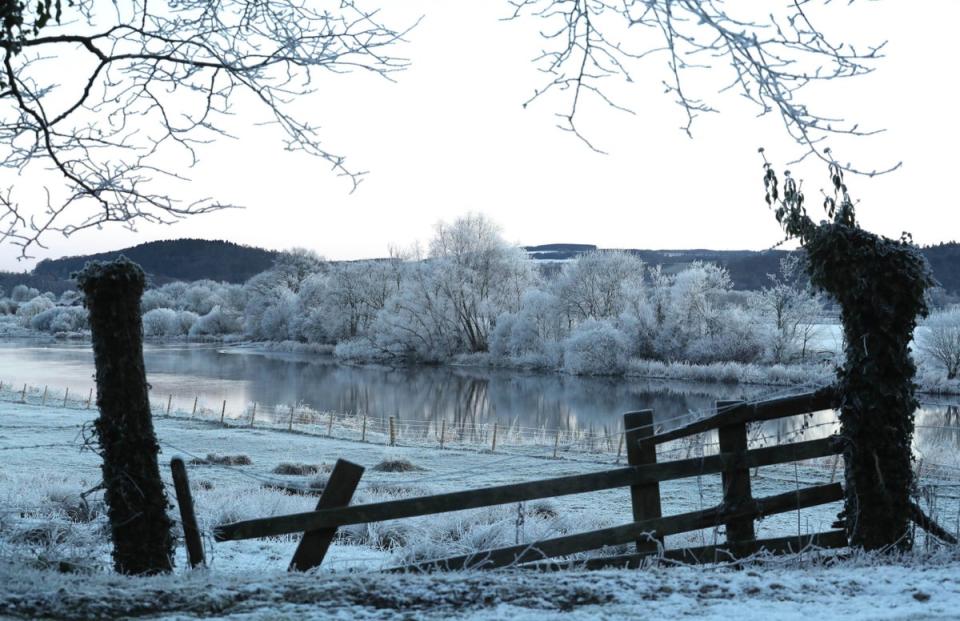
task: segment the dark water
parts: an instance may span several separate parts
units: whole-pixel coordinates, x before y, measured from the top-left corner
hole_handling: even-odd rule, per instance
[[[435,421],[443,418],[456,423],[483,423],[495,420],[522,426],[568,429],[618,429],[625,411],[653,408],[656,420],[666,428],[677,426],[693,413],[708,412],[718,399],[751,399],[785,395],[800,389],[659,381],[628,378],[589,378],[550,374],[454,367],[360,367],[341,365],[322,355],[258,354],[243,349],[203,345],[146,346],[145,359],[153,400],[164,405],[171,394],[173,408],[190,410],[197,396],[201,405],[218,411],[226,399],[228,412],[240,411],[255,402],[265,411],[276,405],[303,405],[317,410],[390,416],[416,421]],[[57,395],[69,386],[71,394],[86,395],[93,384],[92,352],[87,344],[0,342],[0,379],[6,385],[48,386]],[[956,406],[926,405],[917,422],[948,429],[918,428],[918,437],[943,445],[960,448],[960,432],[951,430],[958,425]],[[791,432],[792,426],[765,425],[764,433],[772,436]],[[810,422],[817,425],[830,419],[831,413],[823,413]]]

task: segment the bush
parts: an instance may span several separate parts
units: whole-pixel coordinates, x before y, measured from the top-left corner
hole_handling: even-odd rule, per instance
[[[156,308],[146,312],[142,317],[144,336],[163,337],[176,336],[182,334],[181,327],[177,312],[169,308]]]
[[[20,319],[21,325],[25,327],[31,327],[33,318],[43,312],[54,308],[54,302],[47,297],[43,296],[36,296],[30,300],[20,305],[17,311],[17,315]],[[52,317],[49,318],[52,322]]]
[[[564,342],[564,368],[567,372],[580,375],[616,375],[623,374],[626,368],[630,347],[629,340],[625,334],[604,320],[587,320],[575,328],[571,334]]]
[[[199,319],[199,315],[189,310],[182,310],[178,312],[177,317],[179,324],[179,333],[184,334],[188,334],[194,325]]]
[[[87,329],[89,325],[89,318],[87,310],[82,307],[71,306],[67,307],[56,307],[57,312],[49,327],[50,332],[57,333],[72,333]]]
[[[189,331],[190,336],[217,335],[222,335],[238,333],[242,330],[239,318],[232,314],[222,310],[221,306],[217,305],[206,314],[198,318]]]

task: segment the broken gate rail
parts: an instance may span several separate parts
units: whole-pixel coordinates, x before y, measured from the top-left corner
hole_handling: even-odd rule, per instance
[[[632,412],[624,415],[629,466],[605,471],[368,504],[325,508],[314,511],[224,524],[214,530],[215,541],[224,541],[276,536],[324,530],[330,538],[338,527],[353,524],[399,519],[624,487],[630,487],[634,521],[626,525],[460,557],[423,563],[405,569],[432,569],[448,567],[495,567],[539,560],[636,540],[638,557],[649,556],[658,550],[657,540],[668,535],[727,524],[727,546],[732,554],[743,556],[768,543],[774,548],[789,548],[781,540],[757,541],[753,533],[753,520],[768,515],[842,500],[843,494],[840,483],[813,487],[757,500],[751,497],[748,469],[839,454],[843,450],[837,436],[747,450],[747,423],[806,414],[834,407],[837,396],[829,389],[803,395],[755,403],[719,402],[716,415],[661,434],[653,434],[653,411]],[[719,473],[723,475],[724,495],[721,505],[702,511],[665,517],[660,515],[659,482]],[[653,446],[668,441],[717,429],[720,437],[720,452],[714,455],[657,463]],[[825,547],[842,547],[846,542],[835,531],[811,536]],[[319,565],[324,554],[318,554],[310,566]],[[335,493],[332,479],[324,493]]]

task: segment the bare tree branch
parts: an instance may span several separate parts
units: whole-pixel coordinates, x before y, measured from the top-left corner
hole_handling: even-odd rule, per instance
[[[595,150],[600,150],[581,133],[576,122],[584,96],[592,96],[615,109],[633,111],[609,96],[608,79],[615,76],[632,83],[631,67],[648,56],[665,57],[669,76],[662,83],[686,114],[682,129],[690,136],[696,117],[717,111],[688,79],[692,71],[726,72],[727,82],[718,92],[736,91],[759,109],[759,115],[777,114],[790,137],[804,148],[797,162],[811,156],[831,163],[823,142],[833,135],[868,136],[883,130],[862,130],[858,124],[809,107],[801,99],[811,84],[872,73],[872,62],[882,57],[883,43],[859,50],[847,43],[832,43],[813,22],[806,8],[813,0],[789,0],[784,7],[771,7],[766,3],[742,3],[736,7],[760,18],[738,17],[731,6],[722,0],[508,0],[513,8],[508,20],[530,15],[546,24],[540,34],[547,46],[535,60],[548,78],[524,106],[553,92],[562,93],[565,98],[560,127],[575,134]],[[857,174],[881,174],[899,168],[899,163],[881,170],[861,170],[848,164],[844,169]]]
[[[351,0],[322,1],[308,0],[121,0],[112,4],[78,0],[60,12],[60,3],[4,13],[0,45],[3,63],[0,85],[0,166],[20,174],[39,169],[56,171],[64,185],[44,189],[46,207],[37,215],[19,203],[37,204],[36,188],[13,186],[0,199],[0,240],[19,245],[22,258],[51,231],[68,235],[116,221],[133,229],[138,223],[169,223],[187,216],[232,207],[210,198],[186,201],[170,192],[171,183],[187,180],[180,171],[197,163],[197,147],[229,134],[226,122],[238,100],[252,101],[269,115],[269,123],[279,128],[287,150],[304,152],[327,162],[335,174],[346,177],[354,190],[364,173],[347,165],[344,158],[321,143],[319,128],[291,111],[295,99],[314,92],[317,72],[344,73],[360,68],[388,79],[409,62],[390,53],[409,30],[395,31],[382,23],[376,11],[363,10]],[[89,68],[82,76],[63,75],[55,63],[65,60]],[[183,167],[171,163],[178,154],[187,158]],[[64,78],[68,87],[53,82]]]

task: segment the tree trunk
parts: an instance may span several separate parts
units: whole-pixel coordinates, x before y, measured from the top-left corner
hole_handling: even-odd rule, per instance
[[[171,571],[172,567],[172,523],[167,514],[168,503],[160,476],[157,458],[159,449],[153,428],[143,359],[140,302],[145,282],[145,275],[139,266],[122,257],[109,263],[91,262],[79,273],[74,275],[85,296],[85,304],[89,311],[96,371],[97,403],[100,413],[94,425],[103,461],[102,474],[114,548],[113,557],[116,571],[128,574],[147,574]]]

